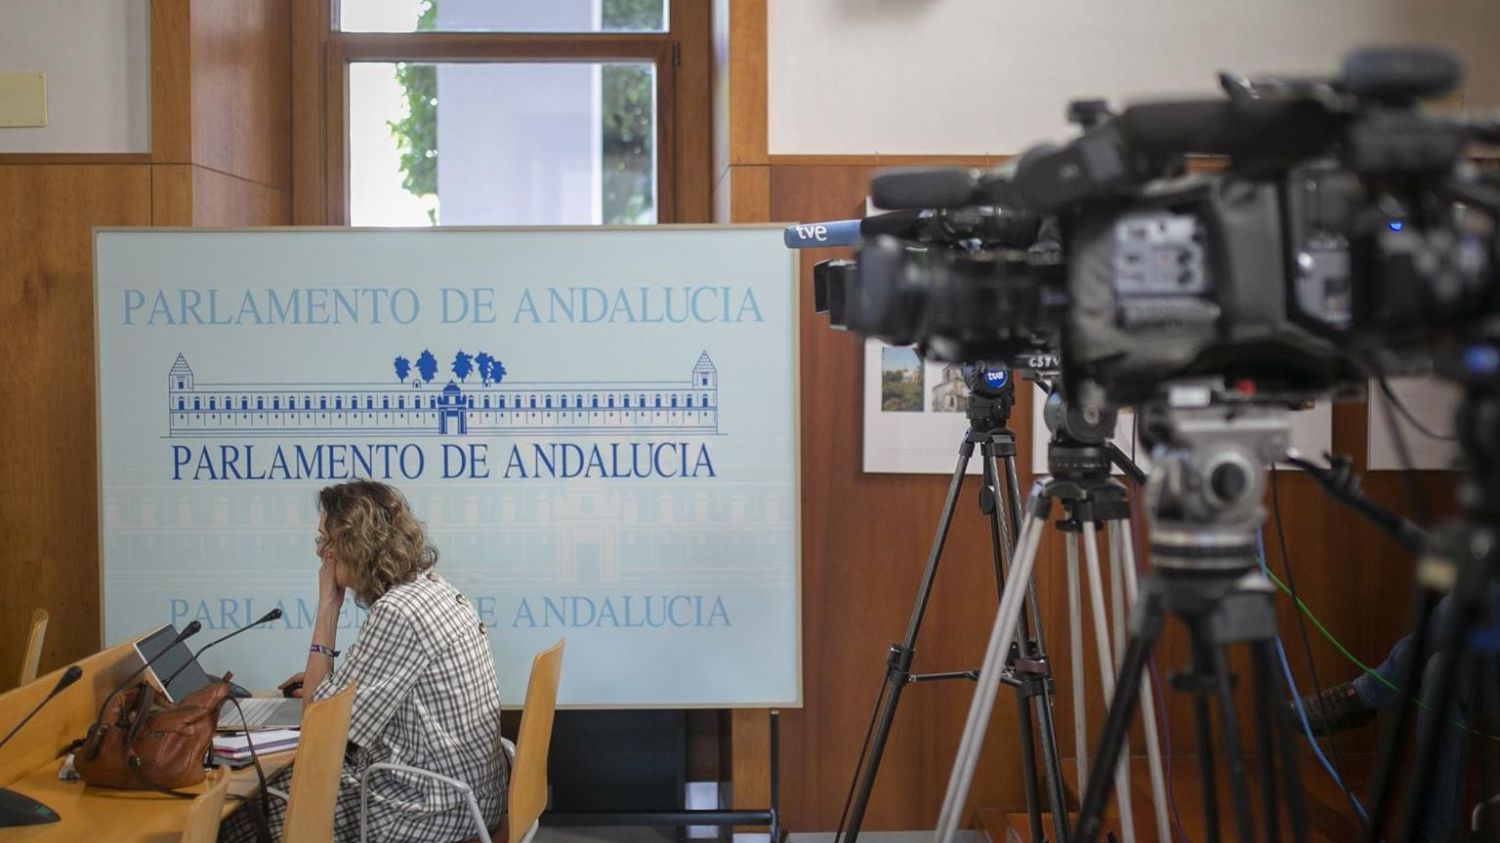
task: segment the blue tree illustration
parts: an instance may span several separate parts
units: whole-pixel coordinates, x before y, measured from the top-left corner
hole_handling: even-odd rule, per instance
[[[482,379],[484,385],[489,386],[491,379],[491,374],[493,359],[487,352],[482,351],[474,356],[474,363],[478,372]]]
[[[418,371],[423,381],[429,383],[433,380],[437,372],[439,365],[434,355],[429,350],[424,349],[417,360],[416,365]]]
[[[461,382],[465,381],[466,377],[473,371],[473,357],[460,349],[456,354],[451,367],[454,374],[458,377]]]
[[[411,366],[410,361],[403,356],[398,355],[394,360],[394,370],[400,382],[405,382],[410,372]]]
[[[493,383],[500,383],[508,372],[501,361],[498,358],[492,359],[490,370],[490,376]]]

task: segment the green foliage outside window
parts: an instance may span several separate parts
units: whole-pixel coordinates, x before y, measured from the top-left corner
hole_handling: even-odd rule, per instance
[[[399,121],[388,121],[388,125],[397,142],[404,189],[419,197],[436,195],[437,189],[437,107],[436,66],[431,64],[416,64],[403,62],[396,65],[396,78],[406,92],[407,115]],[[435,28],[437,0],[422,0],[417,25],[418,30],[429,31]],[[428,210],[429,221],[436,223],[435,211]]]
[[[602,194],[603,223],[609,224],[647,223],[655,220],[654,116],[654,75],[650,66],[606,64],[601,68],[602,154],[603,163]],[[406,92],[407,115],[400,120],[387,122],[399,148],[403,188],[420,198],[436,195],[438,159],[436,65],[397,63],[396,78]],[[601,0],[602,31],[650,31],[663,29],[663,0]],[[416,29],[428,32],[436,27],[437,0],[422,0]],[[429,210],[429,218],[436,224],[435,213]]]

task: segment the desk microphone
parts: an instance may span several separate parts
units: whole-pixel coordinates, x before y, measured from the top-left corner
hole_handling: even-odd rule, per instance
[[[193,653],[192,659],[180,666],[161,683],[164,691],[168,689],[172,680],[191,664],[196,663],[199,655],[212,647],[237,635],[253,627],[279,619],[284,615],[283,610],[279,607],[272,610],[253,622],[239,628],[208,643]]]
[[[58,815],[45,805],[25,795],[9,789],[0,788],[0,828],[48,823],[58,821]],[[63,674],[48,695],[35,706],[0,742],[1,748],[45,706],[65,689],[82,677],[83,671],[78,665],[72,665]]]
[[[33,708],[0,742],[1,748],[28,722],[45,706],[65,689],[82,677],[84,671],[78,665],[71,665],[63,674],[48,695]]]
[[[200,631],[202,624],[195,619],[186,626],[177,636],[155,655],[146,661],[104,699],[94,723],[89,730],[90,735],[97,731],[104,718],[107,709],[112,700],[128,687],[143,672],[155,662],[171,651],[173,647]]]

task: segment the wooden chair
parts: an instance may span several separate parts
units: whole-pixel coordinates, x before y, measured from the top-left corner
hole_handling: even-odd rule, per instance
[[[230,778],[230,768],[222,766],[209,773],[206,790],[194,800],[189,810],[185,823],[181,843],[216,843]]]
[[[471,788],[465,783],[431,772],[398,764],[374,764],[367,769],[361,783],[361,843],[367,840],[367,808],[368,786],[373,773],[390,770],[422,776],[448,785],[463,795],[475,824],[477,835],[463,843],[493,843],[497,839],[517,843],[530,843],[538,828],[540,815],[547,803],[547,766],[565,638],[560,640],[534,657],[528,683],[516,745],[511,761],[506,817],[507,821],[503,828],[489,829]]]
[[[334,813],[347,741],[349,722],[356,687],[352,684],[327,699],[309,703],[304,711],[289,789],[286,793],[267,787],[268,795],[287,800],[282,843],[326,843],[333,838]]]
[[[49,619],[49,613],[43,609],[36,609],[33,613],[31,625],[23,657],[18,686],[25,685],[35,680],[37,676],[45,633]]]

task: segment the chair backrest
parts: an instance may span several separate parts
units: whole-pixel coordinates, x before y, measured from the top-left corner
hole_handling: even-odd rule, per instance
[[[35,680],[37,676],[45,634],[49,619],[49,613],[43,609],[36,609],[33,613],[31,625],[24,652],[19,677],[18,687],[26,684]]]
[[[332,697],[308,704],[303,715],[285,817],[283,843],[302,843],[307,840],[325,843],[333,838],[334,811],[337,798],[355,689],[354,682]]]
[[[508,812],[508,840],[519,843],[547,805],[547,766],[565,638],[560,640],[534,657],[526,693],[516,744],[516,753],[509,783]]]
[[[194,800],[189,809],[183,830],[182,843],[214,843],[217,839],[230,778],[230,768],[221,766],[208,774],[206,790]]]

